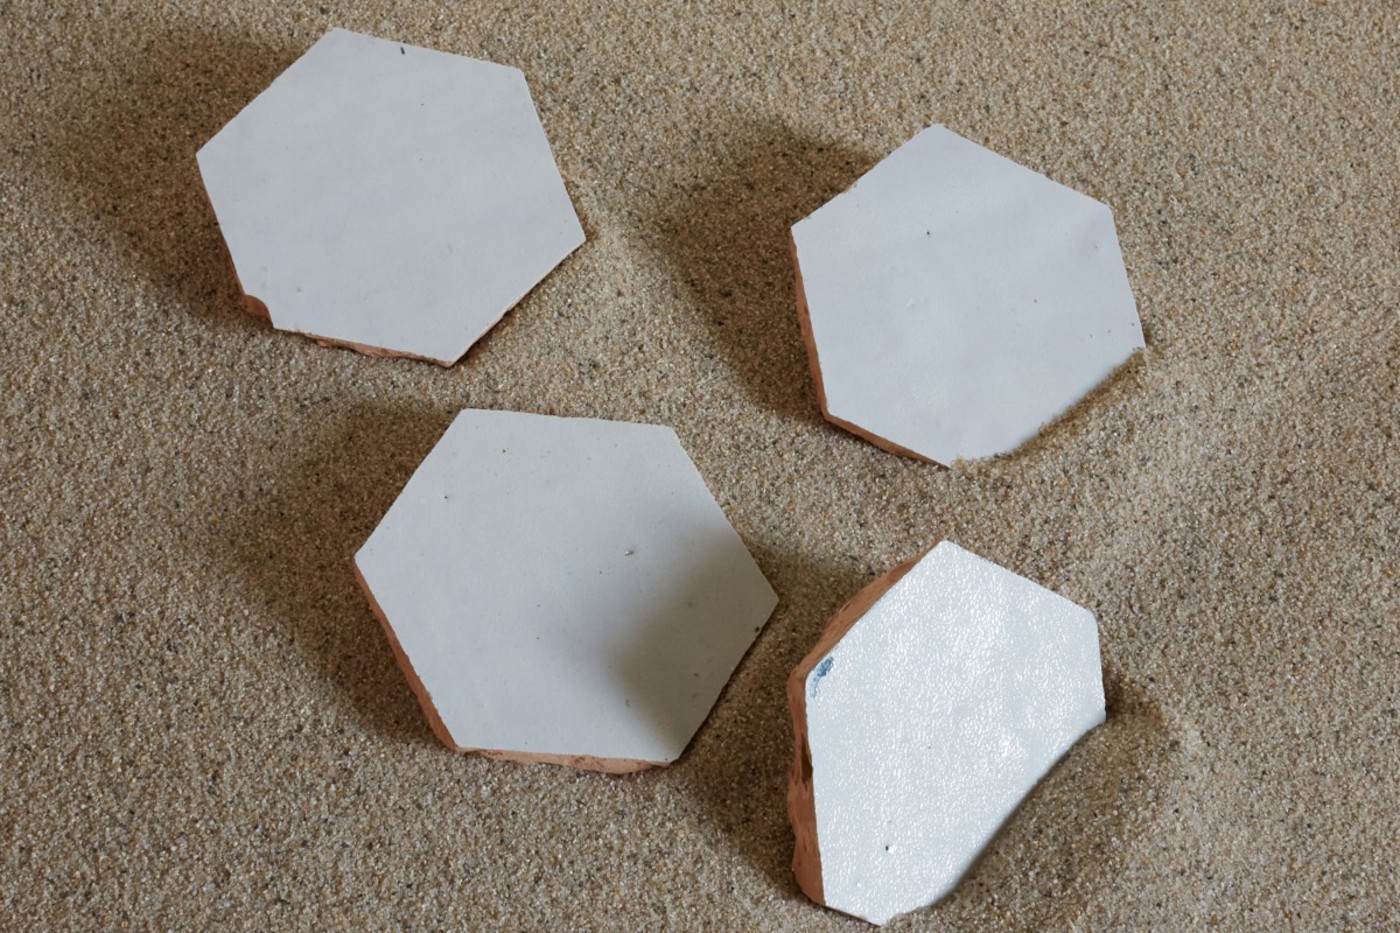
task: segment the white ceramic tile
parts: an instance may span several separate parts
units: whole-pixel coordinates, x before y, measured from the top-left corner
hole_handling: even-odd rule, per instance
[[[493,411],[465,410],[453,421],[356,557],[357,568],[442,739],[457,748],[613,771],[669,763],[681,754],[776,604],[776,597],[669,427]]]
[[[358,348],[452,363],[585,239],[519,69],[339,30],[328,32],[200,150],[197,161],[244,292],[265,305],[275,327]]]
[[[895,151],[849,188],[791,229],[805,310],[804,328],[824,411],[830,419],[890,449],[942,463],[1010,452],[1089,392],[1144,343],[1109,207],[934,125]]]
[[[829,906],[876,923],[936,901],[952,888],[1021,800],[1060,757],[1105,715],[1097,626],[1090,611],[947,541],[853,600],[853,611],[840,613],[816,649],[795,671],[789,685],[799,746],[790,799],[799,842],[795,869],[807,893]]]

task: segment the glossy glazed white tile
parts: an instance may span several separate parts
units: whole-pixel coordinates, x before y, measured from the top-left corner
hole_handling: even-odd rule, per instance
[[[818,646],[795,671],[788,685],[799,745],[791,798],[794,827],[800,837],[795,868],[805,891],[828,906],[877,923],[936,901],[951,889],[1030,789],[1083,734],[1105,719],[1097,625],[1091,612],[950,542],[944,542],[863,593],[836,618]]]
[[[774,594],[669,427],[494,411],[465,410],[453,421],[356,557],[357,570],[441,739],[454,748],[618,772],[669,762],[681,754],[776,604]]]
[[[824,411],[831,420],[887,448],[944,464],[1013,451],[1101,382],[1145,343],[1109,207],[937,126],[925,130],[883,160],[848,189],[792,228],[804,329]]]
[[[362,350],[453,363],[584,239],[522,74],[518,69],[335,29],[326,34],[198,152],[200,170],[245,294],[263,305],[275,327]]]

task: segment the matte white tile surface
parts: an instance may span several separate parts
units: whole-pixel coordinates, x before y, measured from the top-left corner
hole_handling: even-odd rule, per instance
[[[198,152],[201,173],[245,293],[265,305],[275,327],[358,348],[452,363],[585,238],[559,174],[521,71],[514,68],[335,29],[326,34]]]
[[[829,419],[886,447],[941,463],[1010,452],[1079,400],[1145,344],[1109,207],[934,125],[895,151],[849,188],[791,229],[805,310],[804,325],[823,408]]]
[[[681,754],[776,604],[774,594],[669,427],[494,411],[465,410],[452,423],[355,558],[358,571],[400,651],[408,673],[441,737],[452,747],[614,771],[668,763]]]
[[[950,890],[1025,795],[1075,741],[1105,718],[1097,625],[1091,612],[950,542],[943,542],[917,561],[853,620],[839,613],[817,649],[795,671],[788,687],[799,739],[799,765],[794,774],[794,825],[799,835],[797,870],[807,892],[831,907],[877,923],[933,902]],[[818,857],[802,848],[814,830]]]

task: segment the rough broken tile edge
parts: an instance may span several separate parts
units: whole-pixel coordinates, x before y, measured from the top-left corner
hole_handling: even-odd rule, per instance
[[[899,580],[932,551],[930,547],[864,587],[832,616],[812,649],[789,675],[786,688],[794,728],[794,759],[790,772],[787,799],[789,817],[794,833],[793,871],[800,888],[812,900],[825,906],[824,892],[812,776],[812,761],[806,726],[806,681],[811,672],[848,632]]]
[[[828,406],[819,354],[814,335],[804,285],[798,248],[794,234],[790,228],[789,241],[794,270],[796,299],[800,329],[807,352],[809,364],[820,408],[824,418],[832,424],[862,438],[887,452],[939,466],[949,466],[894,442],[833,414]]]
[[[437,710],[430,693],[417,675],[412,663],[403,649],[390,622],[373,594],[356,561],[352,561],[355,576],[384,632],[398,664],[423,710],[433,734],[452,751],[480,755],[491,759],[530,764],[547,764],[612,774],[626,774],[657,767],[665,767],[673,762],[607,758],[593,756],[536,754],[509,750],[475,748],[458,744],[450,733]]]

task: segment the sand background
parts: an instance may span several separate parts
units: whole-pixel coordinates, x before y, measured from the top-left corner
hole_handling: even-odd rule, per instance
[[[844,599],[897,563],[947,537],[1093,608],[1100,620],[1111,717],[1036,791],[952,897],[890,929],[1391,928],[1400,925],[1395,774],[1400,765],[1400,451],[1400,244],[1400,9],[1392,2],[1033,4],[762,2],[665,7],[594,2],[52,3],[0,0],[0,613],[0,926],[11,929],[253,928],[860,930],[864,925],[811,905],[796,891],[783,801],[791,738],[782,682]],[[350,558],[458,408],[469,406],[671,423],[781,597],[782,603],[686,755],[672,769],[620,778],[457,756],[436,744],[352,575]],[[513,64],[524,70],[590,239],[452,370],[323,348],[247,317],[193,158],[198,147],[331,25]],[[785,230],[922,127],[936,122],[1113,205],[1149,348],[1032,444],[1004,459],[946,469],[889,455],[820,419],[796,318]]]

